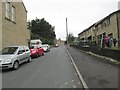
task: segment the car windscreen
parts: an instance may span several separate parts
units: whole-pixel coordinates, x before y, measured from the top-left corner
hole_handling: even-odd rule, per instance
[[[41,47],[49,47],[45,45],[44,45]]]
[[[31,49],[35,49],[39,47],[36,45],[28,47]]]
[[[1,54],[14,54],[18,48],[19,47],[7,47],[3,49],[2,50],[0,53]]]

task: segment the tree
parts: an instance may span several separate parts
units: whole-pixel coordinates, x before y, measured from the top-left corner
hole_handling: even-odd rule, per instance
[[[44,18],[40,19],[36,18],[35,20],[30,20],[32,21],[28,22],[28,28],[31,32],[31,39],[41,39],[43,43],[54,44],[54,40],[56,37],[55,30],[54,32],[55,28],[55,27],[49,24],[49,22],[47,22]]]
[[[73,43],[73,42],[75,38],[72,33],[69,33],[68,37],[68,41],[70,44]]]

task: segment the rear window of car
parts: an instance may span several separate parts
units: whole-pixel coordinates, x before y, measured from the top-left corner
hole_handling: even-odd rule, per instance
[[[31,46],[28,48],[33,49],[34,49],[34,46]]]

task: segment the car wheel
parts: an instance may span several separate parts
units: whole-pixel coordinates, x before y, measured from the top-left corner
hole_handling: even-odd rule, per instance
[[[44,56],[44,53],[41,54]]]
[[[36,57],[39,57],[39,54],[37,52]]]
[[[28,58],[28,62],[31,62],[32,61],[31,56]]]
[[[15,61],[13,65],[13,69],[16,70],[19,68],[19,64],[18,61]]]

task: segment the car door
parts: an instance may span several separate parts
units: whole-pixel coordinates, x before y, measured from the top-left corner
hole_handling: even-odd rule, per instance
[[[21,46],[18,51],[18,58],[20,63],[21,63],[25,62],[25,58],[26,60],[25,55],[25,50],[23,46]]]
[[[25,52],[25,58],[27,62],[30,57],[30,51],[28,47],[26,46],[24,46]]]
[[[44,53],[44,49],[43,48],[39,48],[41,49],[41,55],[45,54]]]
[[[41,51],[39,47],[38,46],[37,50],[39,54],[40,55],[41,55]]]

